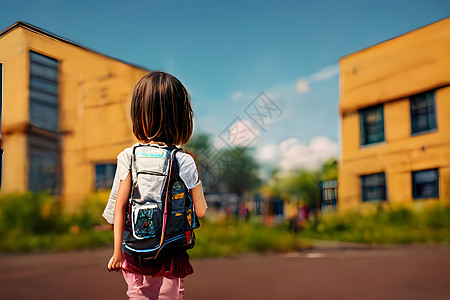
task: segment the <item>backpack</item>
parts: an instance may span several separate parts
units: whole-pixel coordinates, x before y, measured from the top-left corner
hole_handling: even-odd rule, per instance
[[[140,263],[144,260],[156,259],[168,253],[178,250],[185,250],[193,247],[196,240],[193,230],[200,226],[189,192],[184,182],[179,175],[179,168],[176,157],[176,153],[183,150],[176,147],[161,147],[157,145],[140,145],[133,146],[131,168],[132,180],[131,195],[128,205],[126,223],[126,228],[124,234],[123,248],[126,253],[138,259]]]

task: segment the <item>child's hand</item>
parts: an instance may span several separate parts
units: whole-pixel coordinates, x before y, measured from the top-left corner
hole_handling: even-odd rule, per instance
[[[110,259],[108,265],[108,270],[111,271],[118,271],[121,269],[123,261],[124,261],[122,254],[122,253],[118,254],[114,254]]]

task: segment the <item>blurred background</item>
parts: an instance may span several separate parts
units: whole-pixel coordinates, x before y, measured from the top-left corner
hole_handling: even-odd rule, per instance
[[[109,279],[103,270],[111,250],[113,233],[101,216],[114,178],[117,154],[137,142],[132,132],[129,114],[131,91],[137,80],[150,71],[161,70],[177,76],[190,92],[195,114],[195,132],[184,148],[195,157],[209,207],[208,214],[197,231],[198,243],[189,253],[203,274],[209,274],[208,265],[224,268],[223,257],[246,257],[245,263],[268,259],[248,253],[269,253],[275,257],[318,258],[352,259],[361,255],[357,250],[389,245],[388,257],[405,257],[405,265],[424,257],[434,257],[436,261],[417,266],[416,276],[396,286],[397,299],[403,297],[423,299],[432,288],[425,286],[411,295],[409,288],[422,280],[425,273],[433,277],[440,293],[433,294],[436,300],[450,292],[450,283],[443,274],[449,263],[450,221],[450,2],[441,0],[423,1],[229,1],[217,3],[208,1],[49,1],[7,1],[0,11],[0,118],[2,156],[0,168],[0,260],[11,263],[4,266],[34,280],[47,260],[66,264],[65,256],[81,255],[81,261],[90,261],[106,286]],[[23,290],[20,297],[13,296],[21,277],[13,272],[2,279],[11,284],[2,286],[1,299],[57,299],[59,294]],[[212,291],[204,290],[196,280],[209,280],[200,276],[188,280],[196,298],[211,299]],[[81,273],[72,279],[102,299],[102,290],[92,288]],[[324,295],[317,293],[319,279],[306,294],[312,299],[328,299],[336,290]],[[238,289],[227,297],[239,299],[265,298]],[[298,299],[292,286],[281,291],[285,299]],[[380,254],[361,258],[361,265],[375,263]],[[326,263],[319,268],[334,268],[324,273],[341,272],[343,267]],[[123,298],[123,285],[118,294],[111,292],[104,299]],[[390,263],[382,260],[382,274],[391,272]],[[371,288],[362,286],[353,296],[359,298]],[[223,283],[241,271],[234,269],[222,278]],[[293,278],[311,278],[313,264],[309,273],[296,274]],[[57,274],[60,264],[44,274]],[[342,274],[345,279],[355,275],[355,271]],[[339,292],[343,300],[353,297]]]

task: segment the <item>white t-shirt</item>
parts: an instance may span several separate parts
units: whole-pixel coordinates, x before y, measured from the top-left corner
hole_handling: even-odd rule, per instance
[[[140,144],[139,142],[133,146],[122,151],[117,157],[117,167],[111,191],[108,202],[102,215],[108,223],[113,224],[114,220],[114,210],[117,194],[121,180],[124,180],[128,175],[131,169],[131,160],[133,147]],[[180,151],[176,152],[176,157],[179,168],[179,174],[188,189],[192,189],[197,186],[200,182],[195,162],[191,155]]]

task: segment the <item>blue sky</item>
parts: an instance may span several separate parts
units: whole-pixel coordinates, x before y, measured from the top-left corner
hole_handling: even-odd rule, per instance
[[[4,29],[19,19],[98,51],[150,69],[158,69],[174,74],[185,84],[191,94],[196,115],[197,130],[210,133],[217,138],[236,117],[247,120],[244,110],[260,92],[265,92],[279,107],[283,113],[262,130],[258,130],[255,124],[251,124],[258,132],[258,150],[270,144],[279,146],[285,140],[308,147],[316,136],[326,136],[330,143],[338,144],[338,61],[341,57],[449,16],[450,4],[449,0],[369,1],[322,0],[314,1],[164,1],[142,0],[116,1],[109,0],[89,1],[26,1],[5,1],[0,11],[0,28]]]

